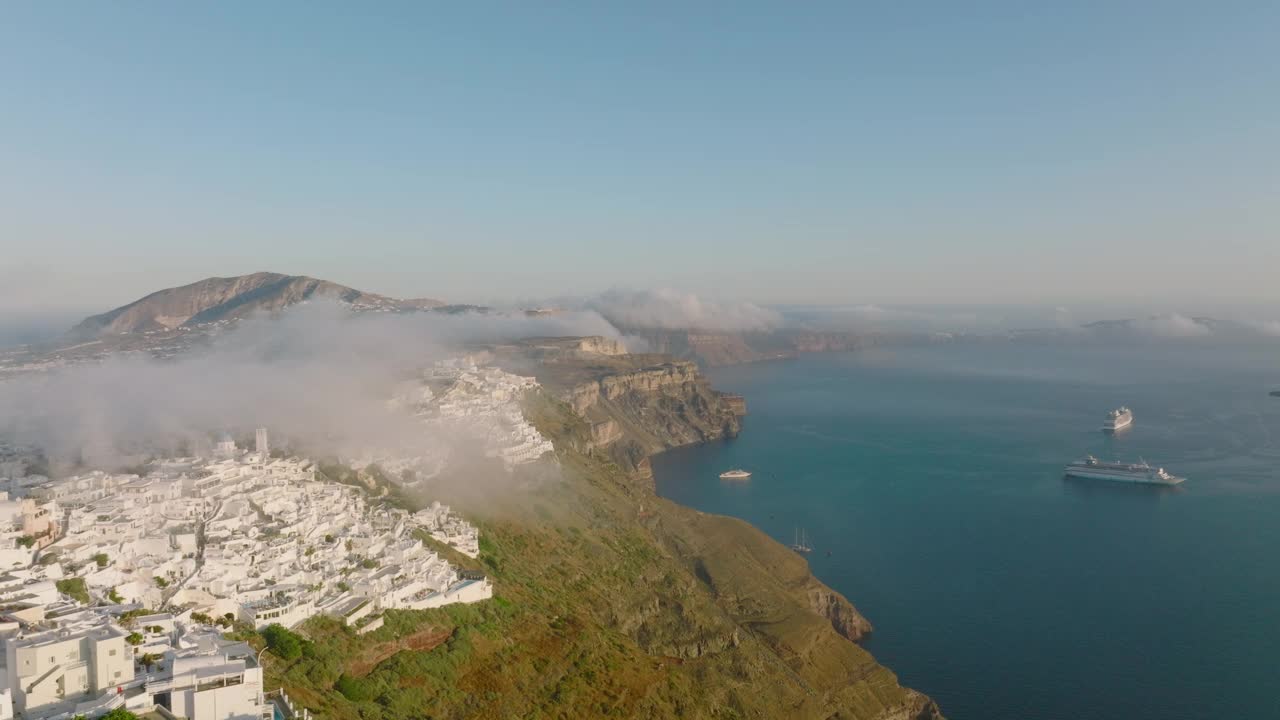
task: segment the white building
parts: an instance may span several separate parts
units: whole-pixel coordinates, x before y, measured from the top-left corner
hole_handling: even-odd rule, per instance
[[[30,498],[11,499],[7,492],[0,491],[0,570],[27,567],[33,563],[36,552],[56,541],[60,535],[60,528],[57,521],[58,507],[56,501],[40,502]]]
[[[134,679],[133,651],[125,640],[127,633],[113,623],[50,630],[9,638],[5,644],[7,686],[12,696],[15,711],[27,717],[46,717],[96,706],[107,696],[119,695]]]
[[[224,640],[211,632],[181,638],[177,647],[165,656],[158,671],[148,678],[144,687],[152,702],[176,716],[190,720],[268,720],[273,716],[271,706],[264,700],[262,671],[254,651],[245,643]]]

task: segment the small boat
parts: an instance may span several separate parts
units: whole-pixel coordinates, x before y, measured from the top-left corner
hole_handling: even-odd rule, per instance
[[[813,548],[807,544],[807,537],[803,529],[797,529],[796,534],[795,541],[791,546],[792,550],[800,554],[807,554],[813,551]]]
[[[752,474],[750,472],[740,469],[731,469],[720,474],[720,479],[725,480],[745,480],[750,478]]]

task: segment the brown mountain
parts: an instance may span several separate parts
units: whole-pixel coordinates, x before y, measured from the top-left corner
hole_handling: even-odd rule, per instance
[[[267,272],[260,272],[236,277],[213,277],[184,286],[158,291],[114,310],[86,318],[71,331],[78,337],[92,337],[164,330],[219,321],[240,319],[258,311],[276,311],[310,299],[333,299],[363,310],[405,311],[440,307],[443,303],[430,299],[397,299],[361,291],[335,283],[304,276],[293,276]]]

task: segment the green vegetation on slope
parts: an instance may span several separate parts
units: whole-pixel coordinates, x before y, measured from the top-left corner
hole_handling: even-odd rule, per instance
[[[363,636],[329,618],[315,618],[300,628],[301,649],[292,660],[274,653],[266,663],[269,687],[282,683],[292,697],[325,718],[399,719],[640,717],[727,718],[869,718],[897,720],[938,717],[929,699],[898,685],[895,677],[836,629],[855,637],[861,619],[848,603],[811,577],[803,560],[743,522],[704,514],[664,501],[630,479],[604,453],[569,450],[588,447],[585,423],[565,406],[540,395],[530,398],[529,417],[557,443],[562,480],[531,483],[518,493],[505,491],[461,509],[482,523],[481,557],[467,567],[482,567],[496,584],[494,600],[419,612],[387,612],[384,626]]]

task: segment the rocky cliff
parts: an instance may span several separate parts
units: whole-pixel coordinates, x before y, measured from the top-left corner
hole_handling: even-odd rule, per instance
[[[648,355],[611,356],[608,366],[589,358],[569,365],[562,357],[553,363],[544,363],[535,371],[544,385],[594,427],[601,426],[601,437],[592,436],[597,447],[608,446],[611,457],[627,470],[639,470],[642,459],[663,449],[737,435],[740,427],[743,404],[715,391],[693,362]]]
[[[649,481],[627,486],[628,502],[637,505],[637,518],[659,544],[693,576],[679,580],[681,600],[675,603],[652,597],[632,612],[616,618],[649,652],[687,660],[766,653],[797,671],[820,701],[789,704],[788,717],[941,718],[939,710],[926,696],[899,687],[892,675],[855,644],[873,628],[847,599],[815,578],[802,557],[742,520],[697,512],[664,500],[653,494],[649,455],[671,447],[736,434],[746,410],[744,397],[714,391],[694,363],[637,355],[634,366],[620,365],[617,357],[608,369],[596,367],[597,375],[556,390],[572,412],[586,423],[595,439],[603,416],[610,429],[610,443],[627,451],[609,450],[606,454],[635,477]],[[718,613],[716,622],[690,610],[701,592],[709,593]],[[893,688],[891,701],[868,699],[864,680]],[[669,617],[672,606],[680,607],[681,622]],[[549,373],[552,383],[563,374]]]
[[[526,353],[543,361],[553,361],[557,359],[576,359],[594,356],[618,356],[628,354],[625,346],[617,339],[600,336],[588,336],[586,337],[547,337],[523,339],[520,343]]]
[[[903,687],[856,642],[871,626],[843,597],[813,578],[804,559],[741,520],[702,513],[661,498],[634,477],[646,471],[650,447],[661,448],[724,431],[737,417],[691,365],[647,357],[584,358],[542,371],[548,387],[527,397],[525,414],[555,445],[556,481],[538,482],[505,479],[486,497],[459,498],[451,502],[481,526],[481,553],[478,561],[444,551],[451,560],[489,575],[497,593],[493,601],[415,613],[389,613],[384,627],[364,635],[320,617],[301,628],[315,646],[296,661],[267,663],[268,680],[320,717],[340,719],[588,718],[939,720],[938,708],[924,695]],[[627,470],[613,460],[620,444],[640,453]],[[435,644],[414,646],[418,637],[436,638]],[[580,413],[556,395],[578,402]]]

